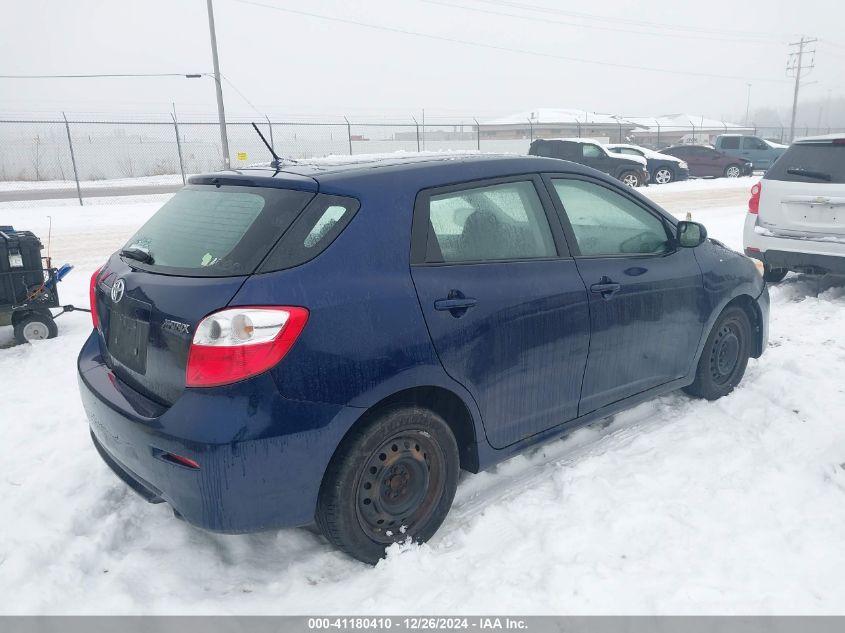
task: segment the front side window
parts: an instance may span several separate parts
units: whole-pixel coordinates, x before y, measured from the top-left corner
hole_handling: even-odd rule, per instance
[[[661,254],[669,251],[671,247],[668,234],[663,221],[634,202],[611,189],[586,181],[570,179],[553,179],[553,185],[567,216],[582,256],[612,256],[638,254]]]
[[[429,206],[430,227],[426,260],[430,262],[468,262],[555,257],[557,253],[543,206],[532,182],[522,181],[468,189],[431,196]]]
[[[582,146],[583,158],[598,158],[603,155],[603,151],[598,146],[590,144],[585,144]]]

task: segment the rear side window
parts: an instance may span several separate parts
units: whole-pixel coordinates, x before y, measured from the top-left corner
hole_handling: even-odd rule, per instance
[[[555,257],[557,253],[543,205],[532,182],[523,181],[473,188],[431,196],[429,210],[430,226],[426,262],[456,262],[487,261]]]
[[[533,142],[529,150],[529,154],[531,155],[570,160],[578,160],[580,157],[580,149],[577,144],[570,142],[538,140]]]
[[[730,136],[726,137],[723,137],[721,141],[721,149],[730,149],[732,150],[739,149],[740,145],[740,137],[736,136]]]
[[[845,184],[845,144],[834,144],[830,142],[824,143],[793,143],[765,174],[764,179],[771,180]]]
[[[123,248],[148,253],[150,261],[126,260],[134,267],[166,274],[218,277],[250,274],[315,194],[296,190],[232,186],[190,185],[176,193],[158,212],[149,219],[127,243]]]
[[[572,179],[553,179],[553,185],[571,225],[581,256],[612,256],[638,254],[659,254],[670,251],[670,243],[666,228],[662,220],[629,199],[610,189],[590,182]]]
[[[767,150],[771,148],[762,140],[756,137],[744,137],[742,141],[742,148],[746,150]]]
[[[261,267],[261,272],[266,272],[285,269],[302,264],[314,258],[325,250],[340,234],[349,223],[359,208],[359,202],[353,198],[324,194],[317,194],[273,249]]]

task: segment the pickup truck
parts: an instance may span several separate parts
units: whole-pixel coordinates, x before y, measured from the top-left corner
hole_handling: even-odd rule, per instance
[[[729,134],[724,134],[716,137],[714,145],[716,149],[727,155],[748,160],[752,163],[755,169],[768,170],[772,165],[786,150],[787,146],[769,141],[753,135]]]

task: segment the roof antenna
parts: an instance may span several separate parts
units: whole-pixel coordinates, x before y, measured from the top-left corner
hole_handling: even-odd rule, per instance
[[[264,144],[267,148],[271,154],[274,160],[270,162],[270,166],[278,171],[282,168],[284,161],[276,154],[272,146],[268,142],[258,127],[255,122],[252,122],[252,126],[261,139]]]

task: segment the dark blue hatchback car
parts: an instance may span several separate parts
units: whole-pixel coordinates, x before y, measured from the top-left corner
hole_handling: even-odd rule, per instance
[[[390,159],[348,164],[292,164],[194,177],[91,277],[94,328],[78,358],[80,389],[95,447],[114,472],[150,502],[168,502],[182,519],[209,530],[235,533],[316,523],[329,541],[361,560],[375,563],[394,540],[431,538],[449,511],[461,469],[475,472],[544,440],[677,388],[711,400],[726,394],[742,379],[749,356],[760,357],[767,340],[768,293],[754,262],[707,237],[700,223],[680,222],[631,189],[590,168],[555,159],[479,155]]]

